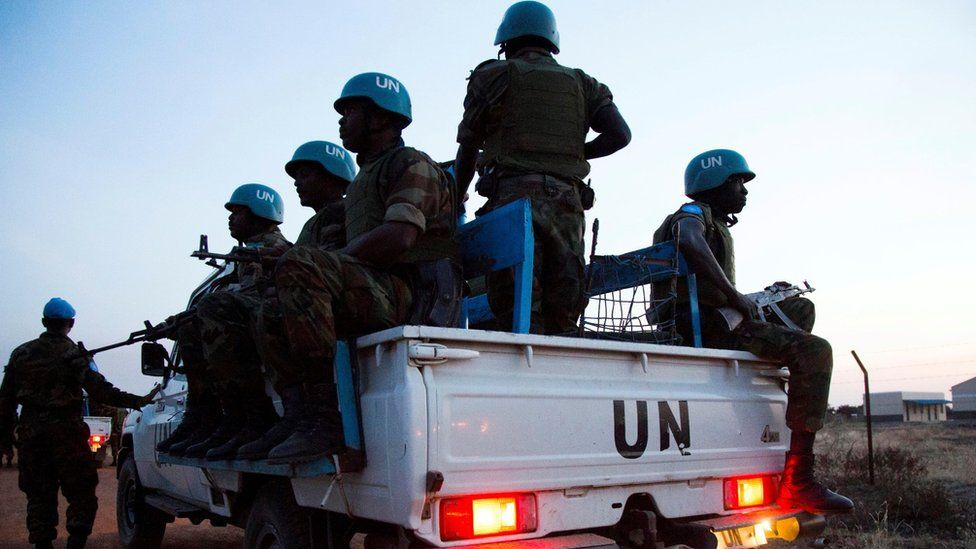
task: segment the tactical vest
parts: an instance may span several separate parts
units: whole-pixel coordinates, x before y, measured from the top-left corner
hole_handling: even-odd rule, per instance
[[[412,148],[400,146],[391,149],[372,162],[363,166],[348,188],[345,200],[346,206],[346,238],[347,242],[378,227],[384,223],[389,182],[395,174],[389,173],[398,158],[408,154],[424,154]],[[393,263],[413,263],[456,256],[456,244],[450,236],[436,235],[425,232],[418,237],[414,246]],[[438,168],[442,184],[449,189],[450,185],[445,174]],[[427,158],[436,168],[436,163]]]
[[[703,221],[705,225],[705,238],[708,246],[728,280],[735,286],[735,269],[734,246],[732,235],[723,220],[715,218],[708,205],[700,202],[693,202],[692,204],[701,208],[703,214],[699,215],[679,210],[667,217],[660,227],[654,233],[654,244],[674,239],[674,228],[682,218],[693,217]],[[727,305],[727,297],[715,286],[700,277],[697,280],[699,304],[703,307],[715,308]],[[686,279],[682,278],[678,282],[678,303],[688,303]],[[664,297],[666,290],[665,283],[656,283],[655,292],[658,297]]]
[[[584,155],[584,147],[588,126],[584,96],[577,71],[554,63],[534,63],[519,59],[502,61],[507,64],[508,88],[500,104],[492,108],[488,117],[484,154],[486,165],[523,173],[544,173],[568,178],[583,179],[591,168]]]

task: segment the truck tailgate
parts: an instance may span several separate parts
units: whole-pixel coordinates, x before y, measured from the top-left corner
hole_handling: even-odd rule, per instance
[[[569,487],[591,487],[671,483],[748,474],[781,471],[788,435],[784,423],[786,398],[780,379],[761,374],[778,371],[778,366],[747,353],[504,333],[421,328],[411,345],[442,345],[455,351],[476,351],[477,358],[434,361],[415,359],[410,364],[421,368],[427,389],[429,431],[428,468],[445,476],[441,496],[491,492],[563,490]],[[710,501],[722,502],[720,495]],[[698,511],[714,512],[714,507]]]

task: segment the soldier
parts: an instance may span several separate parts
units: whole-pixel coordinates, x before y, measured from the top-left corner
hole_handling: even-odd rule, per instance
[[[316,212],[303,227],[294,245],[325,251],[336,251],[345,245],[345,209],[342,199],[348,184],[355,178],[356,169],[352,154],[340,146],[326,141],[311,141],[300,146],[285,167],[286,172],[292,177],[302,205],[311,208]],[[261,352],[266,368],[272,376],[276,390],[282,398],[284,415],[258,438],[239,447],[235,457],[244,459],[265,459],[269,451],[289,437],[305,413],[306,399],[302,382],[301,361],[291,358],[281,325],[282,321],[277,299],[265,297],[260,315],[263,346]]]
[[[506,12],[495,38],[506,60],[488,60],[477,66],[469,78],[463,118],[458,127],[456,169],[459,197],[463,197],[474,174],[479,148],[484,150],[481,168],[485,171],[475,189],[489,201],[477,214],[481,215],[524,197],[531,201],[535,248],[531,330],[535,333],[560,334],[573,332],[579,315],[585,305],[583,282],[585,221],[583,211],[592,205],[592,191],[582,183],[590,169],[588,160],[612,154],[630,143],[630,130],[618,110],[608,88],[581,70],[560,66],[552,57],[559,52],[559,38],[553,12],[540,2],[526,1],[513,4]],[[511,327],[513,300],[512,272],[502,271],[489,277],[489,301],[494,315],[503,327]],[[586,143],[590,128],[600,135]]]
[[[746,183],[755,177],[742,156],[734,151],[720,149],[705,152],[692,159],[685,172],[685,194],[693,200],[668,217],[654,235],[654,243],[677,239],[691,271],[696,274],[704,345],[708,347],[750,351],[762,357],[784,362],[790,371],[786,420],[792,434],[778,502],[781,507],[806,509],[815,512],[846,512],[854,507],[850,500],[827,489],[815,480],[813,448],[816,432],[822,427],[827,405],[832,366],[832,351],[828,342],[809,333],[815,319],[813,303],[803,297],[781,302],[781,308],[802,330],[792,329],[777,323],[759,321],[755,304],[736,289],[733,240],[729,228],[737,222],[736,214],[742,211],[746,203]],[[691,333],[685,286],[683,279],[676,319],[679,331],[687,342]],[[720,310],[724,306],[740,311],[745,320],[731,331]]]
[[[27,524],[30,542],[38,548],[50,548],[57,535],[59,486],[67,501],[66,524],[69,535],[67,548],[82,548],[91,532],[97,509],[95,490],[98,480],[97,470],[88,445],[89,430],[82,418],[83,390],[98,401],[129,408],[139,408],[151,402],[158,389],[142,397],[118,390],[91,366],[90,358],[67,336],[74,324],[75,311],[68,301],[55,297],[44,306],[42,323],[47,330],[39,337],[16,348],[11,355],[0,390],[0,448],[11,446],[17,405],[23,405],[17,431],[19,487],[27,496]]]
[[[239,262],[227,287],[204,296],[197,305],[197,315],[193,322],[181,329],[178,335],[188,381],[188,400],[184,420],[171,436],[157,446],[157,450],[188,457],[204,457],[209,450],[224,445],[245,431],[266,428],[278,418],[273,405],[264,388],[264,380],[251,336],[252,321],[249,312],[260,303],[262,293],[257,283],[264,278],[264,266],[259,262]],[[237,187],[226,205],[230,235],[241,243],[232,253],[258,258],[261,252],[279,253],[291,246],[277,227],[283,220],[283,199],[276,191],[264,185],[251,183]],[[210,352],[218,344],[231,347],[235,360],[225,354]]]
[[[453,187],[439,166],[424,153],[404,145],[400,133],[412,120],[407,90],[400,81],[380,73],[363,73],[348,80],[334,106],[342,116],[339,123],[343,146],[356,153],[360,170],[346,196],[346,246],[336,253],[303,246],[293,248],[280,259],[274,278],[281,306],[284,332],[302,377],[292,380],[304,385],[305,414],[292,435],[268,454],[271,462],[303,461],[341,452],[345,449],[333,370],[336,339],[402,324],[414,312],[418,322],[451,324],[457,321],[460,285],[450,260],[456,253],[453,237],[456,221]],[[434,275],[429,285],[425,274]]]

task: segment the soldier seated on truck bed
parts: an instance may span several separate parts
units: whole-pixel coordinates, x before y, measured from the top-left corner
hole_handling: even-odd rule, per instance
[[[313,141],[301,145],[285,165],[285,170],[293,179],[301,204],[317,212],[304,224],[294,246],[326,251],[338,250],[345,245],[345,208],[343,197],[348,186],[355,178],[356,168],[352,154],[339,145],[326,141]],[[263,324],[261,352],[263,361],[282,400],[284,414],[274,424],[247,442],[243,436],[236,451],[236,458],[253,460],[266,458],[269,452],[288,438],[312,406],[299,361],[292,358],[283,334],[281,313],[273,289],[265,296],[261,318]],[[224,454],[208,454],[208,458],[226,456],[231,458],[229,446]],[[232,349],[225,349],[226,353],[233,357]]]
[[[335,384],[333,363],[337,338],[371,332],[407,322],[456,325],[459,313],[461,278],[455,262],[456,207],[453,184],[435,162],[418,150],[404,146],[400,133],[412,120],[410,100],[405,86],[393,77],[378,73],[363,73],[348,80],[334,106],[340,114],[340,136],[346,148],[356,153],[360,171],[351,185],[346,200],[346,246],[336,253],[298,245],[282,257],[275,273],[275,284],[282,311],[284,332],[296,364],[302,368],[308,407],[294,434],[269,453],[269,461],[278,463],[310,460],[344,451],[345,446]]]
[[[790,375],[786,421],[792,433],[790,450],[787,454],[778,503],[781,507],[798,508],[815,512],[848,512],[854,507],[850,500],[827,489],[815,480],[813,474],[814,460],[813,449],[816,432],[822,427],[827,405],[832,366],[832,349],[827,341],[809,333],[814,323],[814,303],[802,298],[784,301],[779,307],[802,329],[792,329],[777,323],[759,321],[755,304],[736,289],[733,240],[729,228],[737,222],[736,216],[746,205],[746,183],[755,177],[742,156],[735,151],[720,149],[705,152],[692,159],[685,172],[685,194],[693,200],[665,219],[654,235],[654,244],[679,238],[681,250],[697,280],[703,341],[706,347],[750,351],[759,356],[783,362],[790,369]],[[686,287],[678,291],[679,301],[676,317],[678,328],[685,341],[692,340]],[[722,306],[739,310],[745,320],[731,330],[719,310]]]
[[[159,451],[190,457],[203,457],[210,450],[227,442],[245,425],[271,424],[277,416],[270,398],[266,395],[259,360],[252,347],[244,343],[251,324],[248,312],[259,304],[261,291],[257,284],[265,276],[262,263],[240,262],[236,265],[233,279],[224,287],[203,297],[196,306],[197,313],[192,322],[183,326],[177,335],[188,383],[187,407],[181,424],[168,438],[156,446]],[[283,198],[274,190],[262,184],[245,184],[235,190],[224,207],[229,211],[228,223],[231,236],[243,245],[241,252],[259,249],[286,249],[291,246],[277,227],[283,220]],[[232,338],[240,354],[250,358],[233,363],[207,352],[209,347]],[[215,326],[209,319],[223,313],[220,324]]]

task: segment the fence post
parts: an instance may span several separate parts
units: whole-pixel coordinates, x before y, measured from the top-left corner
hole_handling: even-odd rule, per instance
[[[869,482],[873,486],[875,483],[873,447],[872,426],[872,420],[870,399],[869,378],[868,373],[865,367],[855,351],[853,349],[851,353],[863,373],[864,383],[864,399],[866,423],[867,430],[868,450]]]

